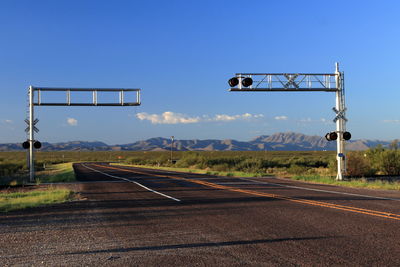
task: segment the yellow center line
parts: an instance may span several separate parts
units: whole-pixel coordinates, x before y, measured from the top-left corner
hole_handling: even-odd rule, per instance
[[[158,177],[162,177],[171,179],[184,181],[198,184],[214,188],[247,194],[284,200],[299,203],[329,208],[347,211],[369,215],[397,220],[400,220],[400,215],[392,213],[373,210],[366,209],[343,205],[324,202],[319,201],[309,200],[286,196],[261,192],[250,190],[242,189],[211,183],[209,182],[169,175],[150,174],[145,172],[123,169],[115,167],[94,164],[94,166],[99,167],[117,170],[127,172],[146,175],[150,175]]]

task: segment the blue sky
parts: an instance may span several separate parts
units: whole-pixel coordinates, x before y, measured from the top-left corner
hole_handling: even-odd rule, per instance
[[[21,142],[26,138],[24,121],[27,113],[27,90],[29,85],[56,87],[117,87],[142,89],[142,106],[135,107],[34,107],[40,131],[37,137],[40,141],[53,142],[76,140],[97,140],[112,144],[127,143],[158,136],[167,137],[173,135],[180,139],[228,139],[248,140],[256,136],[291,131],[323,136],[327,132],[334,129],[332,108],[335,103],[334,93],[244,93],[228,92],[227,80],[238,72],[334,72],[334,63],[339,61],[341,70],[345,72],[347,115],[349,120],[347,127],[355,139],[400,139],[400,86],[397,81],[400,58],[400,21],[399,17],[400,3],[396,1],[187,1],[81,1],[75,0],[41,1],[0,1],[0,143]]]

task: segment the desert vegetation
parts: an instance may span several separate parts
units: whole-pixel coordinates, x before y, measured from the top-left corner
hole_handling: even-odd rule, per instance
[[[225,172],[238,172],[251,173],[256,175],[275,174],[306,173],[316,169],[328,169],[331,159],[334,158],[334,152],[266,152],[262,151],[252,152],[246,152],[230,151],[224,152],[220,151],[206,152],[199,152],[189,151],[187,152],[174,152],[173,157],[174,161],[171,162],[169,153],[160,154],[155,157],[130,156],[123,161],[128,164],[173,167]]]
[[[158,167],[168,167],[204,170],[210,172],[224,172],[228,174],[236,172],[246,173],[256,176],[266,175],[293,176],[315,176],[334,177],[336,173],[335,151],[211,151],[173,151],[173,162],[169,151],[99,151],[95,152],[77,151],[69,151],[67,152],[37,152],[35,168],[43,174],[52,170],[54,164],[83,161],[88,162],[103,161],[116,162],[134,165],[142,165]],[[380,146],[364,151],[350,151],[347,155],[347,175],[351,177],[398,176],[400,175],[400,151],[396,143],[387,148]],[[0,180],[2,184],[8,183],[16,177],[23,177],[27,175],[26,162],[26,152],[0,152]]]
[[[1,165],[4,176],[0,177],[1,184],[0,199],[0,212],[5,212],[40,206],[68,201],[74,198],[74,194],[69,188],[55,187],[52,185],[28,186],[24,186],[27,179],[25,168],[25,163],[15,158],[13,163],[10,158],[6,158],[8,163]],[[71,162],[67,163],[61,163],[49,165],[46,167],[44,163],[38,173],[37,171],[36,182],[37,185],[43,183],[66,182],[75,181],[75,174]],[[12,155],[14,158],[16,155]],[[38,165],[39,170],[40,165]]]
[[[50,187],[45,189],[22,192],[4,193],[0,193],[0,212],[5,212],[39,206],[56,203],[61,203],[73,198],[73,194],[70,190],[62,188],[54,188]]]

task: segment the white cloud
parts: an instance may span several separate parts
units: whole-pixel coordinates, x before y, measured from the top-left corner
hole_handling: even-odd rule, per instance
[[[326,125],[333,124],[333,121],[329,120],[328,120],[325,118],[321,118],[320,121],[321,122]]]
[[[400,120],[395,119],[393,120],[385,120],[382,122],[387,123],[400,123]]]
[[[12,120],[6,119],[4,122],[8,124],[12,124],[14,122]]]
[[[301,121],[300,122],[304,123],[308,122],[312,122],[312,119],[310,118],[304,118],[299,120]]]
[[[255,118],[260,118],[265,117],[261,114],[259,114],[253,115],[249,113],[243,113],[245,114],[234,115],[218,114],[214,116],[215,117],[210,120],[213,121],[226,121],[243,120],[247,120]]]
[[[76,119],[72,118],[67,118],[67,121],[68,125],[73,126],[77,126],[78,122]]]
[[[177,124],[181,123],[183,124],[192,123],[196,123],[202,120],[198,117],[189,117],[183,114],[168,111],[158,115],[160,114],[149,114],[145,112],[143,112],[136,114],[136,117],[141,120],[147,120],[151,121],[152,124]]]
[[[218,114],[211,118],[206,115],[195,117],[191,117],[184,114],[171,112],[172,111],[168,111],[161,114],[149,114],[145,112],[139,113],[135,115],[140,120],[147,120],[154,124],[183,124],[205,122],[226,122],[238,120],[247,120],[257,118],[262,118],[264,115],[260,114],[253,115],[249,113],[246,113],[238,115],[234,115]]]
[[[281,116],[275,116],[274,119],[277,120],[288,120],[288,117],[283,115]]]
[[[309,117],[307,118],[302,118],[298,120],[295,121],[303,125],[312,124],[320,124],[329,125],[334,123],[330,120],[325,119],[327,118],[313,119]]]
[[[231,121],[236,120],[238,115],[230,116],[231,115],[222,114],[218,114],[211,120],[218,121]]]

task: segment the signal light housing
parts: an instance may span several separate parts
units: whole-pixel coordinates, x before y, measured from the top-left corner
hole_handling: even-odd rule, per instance
[[[343,132],[343,136],[342,134],[344,140],[348,141],[349,140],[351,139],[351,133],[346,131],[347,132]]]
[[[330,132],[326,134],[325,137],[327,141],[333,141],[337,140],[338,135],[337,134],[336,132]]]
[[[236,77],[231,78],[228,82],[228,84],[232,87],[234,87],[238,85],[239,83],[239,79]]]
[[[26,141],[22,143],[22,147],[25,149],[29,149],[30,145],[31,144],[27,141]]]
[[[34,141],[33,146],[36,149],[40,149],[42,145],[41,142],[37,141]],[[25,149],[29,149],[30,147],[30,142],[28,141],[26,141],[22,143],[22,147]]]
[[[36,140],[33,144],[33,147],[36,149],[40,149],[42,145],[41,146],[41,142],[37,141]]]
[[[249,77],[247,77],[242,80],[242,84],[244,87],[248,87],[252,85],[253,84],[253,80]]]

